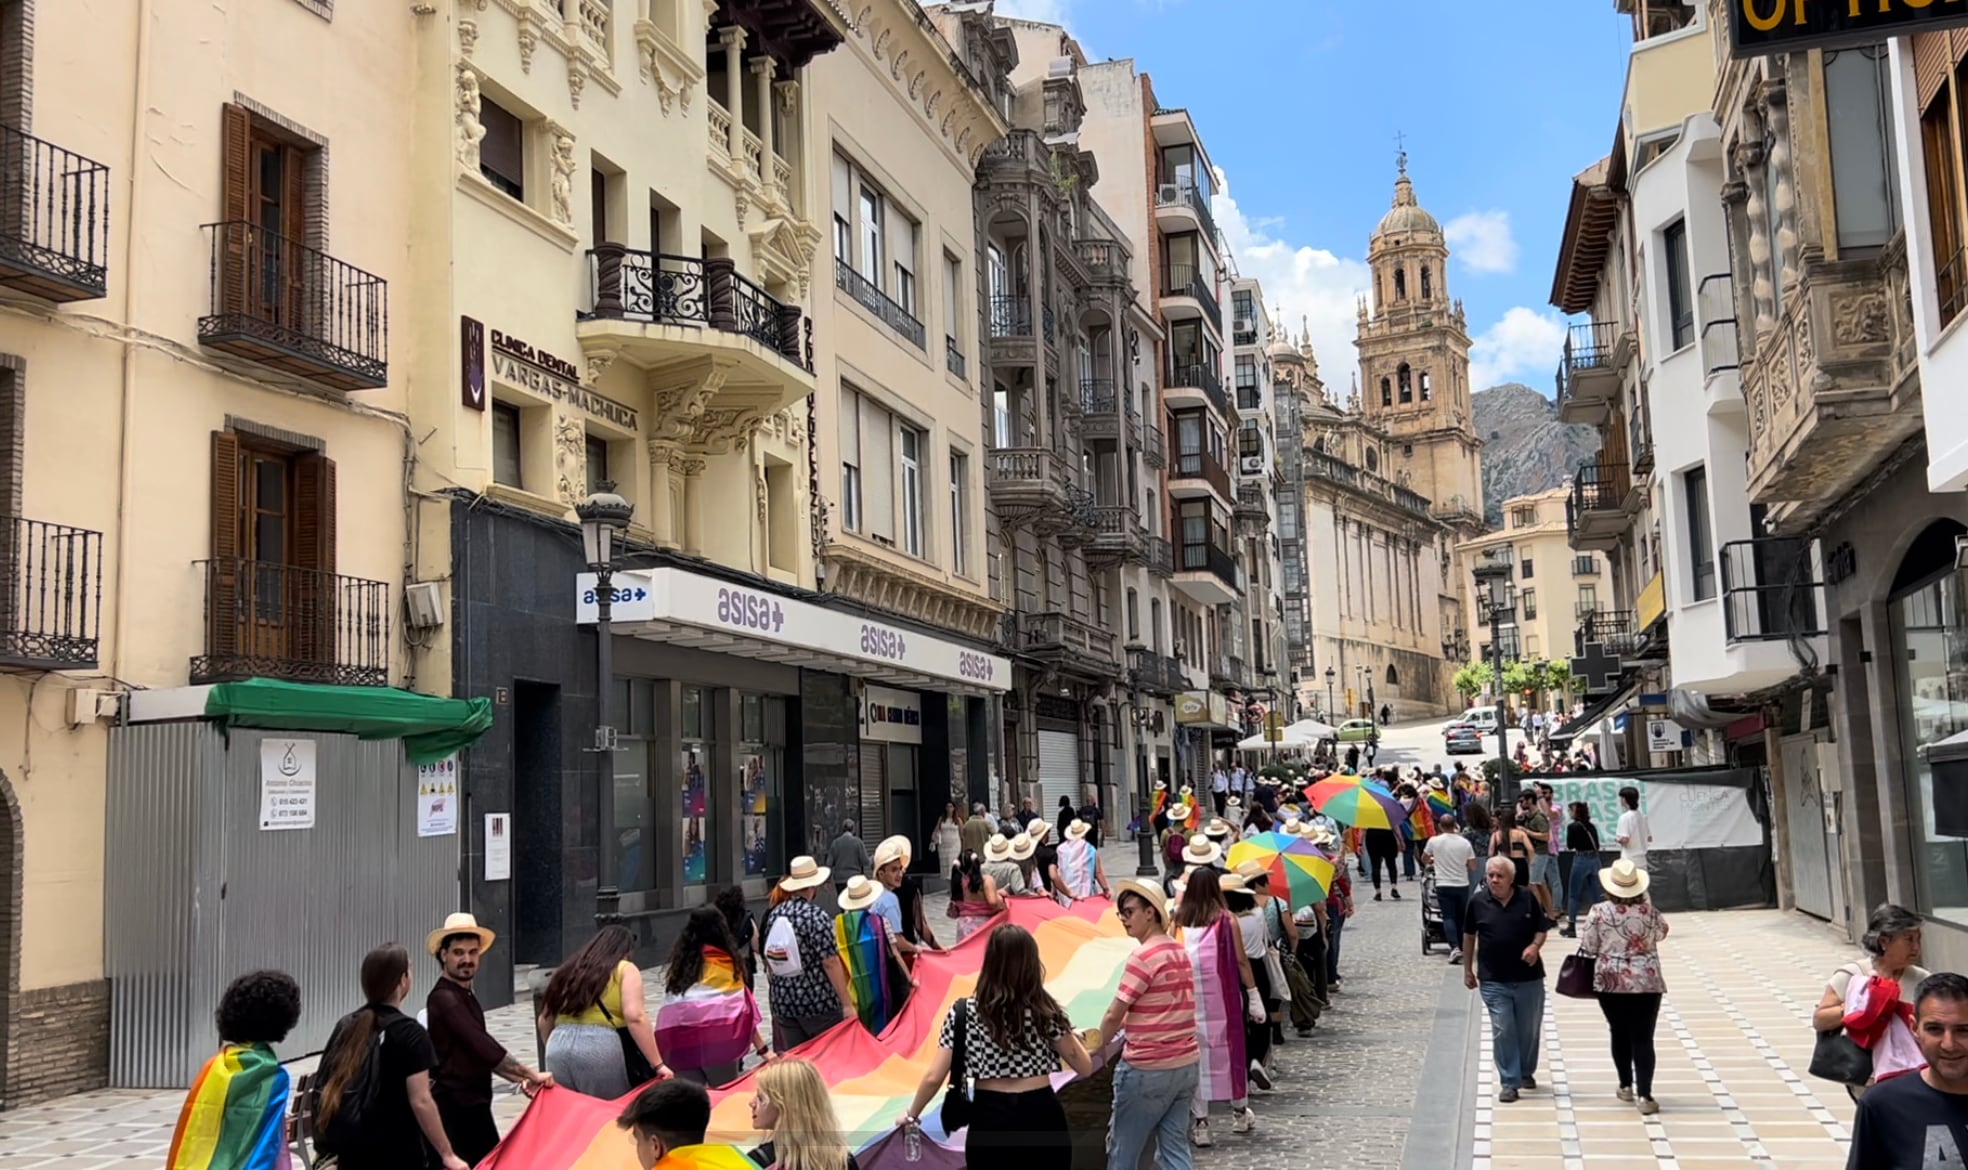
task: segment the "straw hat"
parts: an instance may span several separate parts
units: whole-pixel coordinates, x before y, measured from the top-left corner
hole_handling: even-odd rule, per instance
[[[1252,858],[1234,866],[1234,873],[1242,879],[1247,879],[1267,873],[1267,867],[1259,860]]]
[[[1232,873],[1219,876],[1219,889],[1224,892],[1247,892],[1245,878],[1239,874]]]
[[[1168,821],[1173,824],[1187,823],[1193,810],[1191,805],[1184,801],[1179,800],[1165,807],[1164,813]]]
[[[1178,795],[1186,800],[1186,799],[1194,794],[1193,787],[1185,783],[1180,789]]]
[[[828,867],[819,866],[812,856],[798,856],[790,862],[787,875],[779,884],[780,889],[789,893],[797,892],[825,884],[830,878],[831,872]]]
[[[1334,845],[1338,839],[1332,830],[1323,826],[1310,826],[1309,837],[1315,844],[1323,847]]]
[[[1619,898],[1632,898],[1645,894],[1650,884],[1650,875],[1646,870],[1640,869],[1630,860],[1621,858],[1599,872],[1598,877],[1601,885],[1609,895]]]
[[[1299,832],[1303,823],[1295,812],[1286,815],[1282,823],[1282,832],[1295,834]]]
[[[1203,834],[1195,834],[1190,836],[1188,844],[1182,852],[1182,859],[1187,864],[1195,866],[1212,866],[1222,859],[1222,851],[1219,845]]]
[[[428,953],[434,956],[438,954],[443,940],[449,936],[465,934],[474,934],[480,939],[481,953],[489,951],[496,938],[495,932],[478,924],[473,914],[458,911],[447,916],[444,925],[428,934],[426,944]]]
[[[1121,878],[1114,882],[1114,898],[1117,905],[1122,894],[1130,893],[1143,900],[1157,916],[1163,926],[1168,924],[1168,912],[1165,895],[1160,889],[1137,878]]]
[[[873,867],[878,870],[891,863],[899,861],[905,868],[910,864],[912,856],[912,844],[906,836],[896,835],[885,839],[878,844],[873,855]]]
[[[1010,840],[1008,847],[1011,860],[1020,861],[1030,859],[1035,853],[1037,844],[1028,833],[1019,833]]]
[[[1049,834],[1051,830],[1051,823],[1042,819],[1033,819],[1028,823],[1026,833],[1036,842],[1042,842]]]
[[[1084,839],[1089,831],[1090,827],[1087,823],[1076,818],[1070,822],[1066,830],[1066,838],[1072,840],[1079,840]]]
[[[864,910],[871,906],[881,892],[881,887],[864,876],[856,875],[850,878],[838,900],[842,911]]]
[[[1235,827],[1228,821],[1222,818],[1212,818],[1204,828],[1204,834],[1215,841],[1229,838],[1235,835]]]
[[[986,843],[985,856],[986,861],[998,862],[1008,860],[1010,856],[1010,841],[1000,832],[992,836]]]

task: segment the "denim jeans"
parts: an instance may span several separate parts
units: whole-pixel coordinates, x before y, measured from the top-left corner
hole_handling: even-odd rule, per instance
[[[1568,893],[1569,927],[1575,930],[1577,916],[1583,910],[1588,910],[1600,899],[1601,891],[1598,874],[1601,867],[1598,853],[1576,852],[1572,854],[1572,862]]]
[[[1468,903],[1469,892],[1466,887],[1437,884],[1436,895],[1442,912],[1444,936],[1454,950],[1461,950],[1463,941],[1462,928],[1463,916]]]
[[[1489,1013],[1492,1027],[1493,1055],[1501,1087],[1511,1089],[1522,1088],[1525,1079],[1536,1073],[1541,1039],[1541,1025],[1546,989],[1542,979],[1512,983],[1484,981],[1479,985],[1481,997]]]
[[[1122,1059],[1116,1066],[1113,1079],[1114,1096],[1108,1139],[1108,1170],[1137,1170],[1142,1154],[1151,1139],[1158,1139],[1157,1170],[1193,1170],[1193,1156],[1189,1141],[1190,1103],[1199,1083],[1199,1065],[1195,1063],[1172,1069],[1137,1069]]]

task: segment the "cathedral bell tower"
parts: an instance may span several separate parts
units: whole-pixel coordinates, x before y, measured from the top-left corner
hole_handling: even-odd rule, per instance
[[[1454,528],[1459,540],[1484,531],[1479,440],[1475,434],[1469,382],[1469,341],[1462,304],[1448,297],[1448,246],[1440,222],[1417,203],[1404,151],[1400,156],[1392,206],[1371,237],[1368,256],[1373,278],[1371,301],[1360,301],[1356,344],[1360,358],[1362,411],[1388,434],[1394,446],[1387,474],[1428,498],[1437,514]]]

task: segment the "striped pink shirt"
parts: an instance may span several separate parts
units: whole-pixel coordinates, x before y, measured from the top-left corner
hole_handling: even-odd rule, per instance
[[[1124,1038],[1123,1057],[1131,1066],[1147,1069],[1177,1068],[1195,1062],[1199,1057],[1192,967],[1185,947],[1166,936],[1139,949],[1126,962],[1116,998],[1128,1008],[1123,1020]]]

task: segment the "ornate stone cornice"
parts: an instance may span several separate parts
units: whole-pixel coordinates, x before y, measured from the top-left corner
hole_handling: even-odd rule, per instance
[[[995,641],[1004,608],[991,600],[891,562],[851,542],[835,540],[825,545],[821,557],[829,565],[829,591],[966,638],[985,643]]]

